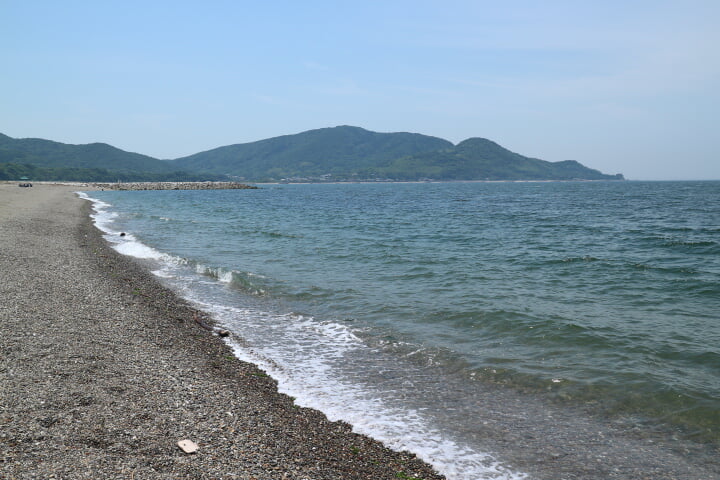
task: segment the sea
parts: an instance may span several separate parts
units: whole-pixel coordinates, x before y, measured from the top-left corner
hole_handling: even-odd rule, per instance
[[[238,358],[257,364],[278,381],[280,391],[294,397],[296,404],[314,408],[395,449],[414,452],[452,480],[527,478],[524,472],[502,461],[502,452],[488,451],[481,426],[472,423],[490,408],[479,396],[492,387],[583,411],[629,430],[643,430],[696,445],[720,445],[720,181],[653,182],[619,181],[613,182],[515,182],[264,184],[253,190],[151,191],[94,191],[81,194],[93,202],[95,222],[118,252],[143,259],[162,281],[241,339],[228,341]]]

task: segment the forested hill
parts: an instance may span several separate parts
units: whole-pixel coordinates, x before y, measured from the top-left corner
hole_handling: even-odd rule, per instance
[[[104,143],[95,143],[79,145],[67,144],[43,139],[33,138],[15,139],[0,133],[0,180],[14,180],[22,176],[37,180],[96,181],[153,181],[170,180],[187,181],[213,179],[204,174],[178,172],[172,164],[149,156],[125,151]]]
[[[358,127],[342,126],[315,130],[248,143],[217,148],[172,161],[182,170],[196,170],[201,168],[207,171],[239,176],[252,180],[318,181],[323,180],[388,180],[413,181],[426,179],[443,180],[621,180],[621,175],[606,175],[573,161],[551,162],[526,157],[512,152],[489,140],[476,138],[466,140],[455,146],[451,142],[435,137],[409,133],[380,133],[368,131]]]
[[[144,155],[125,151],[104,143],[95,143],[79,145],[66,144],[49,140],[33,138],[16,139],[0,134],[0,160],[5,161],[16,159],[41,167],[64,167],[95,168],[113,170],[133,170],[158,173],[172,171],[174,167],[166,162]]]
[[[221,147],[174,160],[160,160],[144,155],[124,151],[107,144],[72,145],[40,139],[16,139],[0,134],[0,179],[14,179],[23,174],[37,180],[123,181],[200,180],[222,180],[231,177],[255,182],[270,181],[349,181],[485,180],[622,180],[622,175],[606,175],[573,161],[549,162],[514,153],[487,139],[471,138],[456,145],[440,138],[413,133],[378,133],[355,127],[341,126],[314,130],[247,143]]]
[[[373,132],[357,127],[342,126],[307,131],[302,133],[277,137],[249,143],[225,146],[172,161],[180,168],[188,170],[204,169],[211,172],[241,176],[251,179],[275,179],[303,177],[349,179],[358,175],[364,179],[369,178],[376,169],[389,164],[397,159],[424,152],[435,151],[453,147],[451,142],[435,137],[411,133],[381,133]]]
[[[418,176],[441,180],[624,180],[622,174],[608,175],[584,166],[576,161],[571,160],[552,162],[526,157],[508,150],[494,142],[483,138],[470,138],[451,148],[440,151],[428,152],[397,160],[381,170],[382,174],[402,180],[408,180]],[[413,172],[412,176],[406,176],[408,172]]]

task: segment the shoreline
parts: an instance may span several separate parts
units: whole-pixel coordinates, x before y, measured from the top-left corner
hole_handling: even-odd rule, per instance
[[[5,191],[0,187],[0,270],[12,272],[2,287],[2,319],[11,336],[0,339],[0,352],[10,354],[0,362],[0,473],[14,473],[7,478],[46,478],[51,471],[61,478],[194,478],[369,478],[443,478],[409,454],[397,454],[373,439],[351,433],[349,424],[330,422],[318,411],[296,407],[290,397],[277,393],[277,384],[254,365],[237,360],[228,346],[194,321],[194,314],[206,318],[167,288],[139,261],[113,251],[89,218],[90,202],[78,199],[69,186],[64,195],[54,195],[27,211],[14,199],[9,214]],[[639,431],[629,436],[620,429],[593,421],[582,411],[539,404],[531,396],[493,388],[477,400],[484,405],[483,436],[489,449],[537,479],[719,479],[718,465],[688,461],[681,451]],[[68,349],[47,352],[34,344],[52,348],[41,327],[53,327],[58,310],[65,330],[53,333]],[[207,437],[183,436],[200,444],[199,454],[186,456],[174,445],[179,433],[202,431]],[[89,473],[61,468],[89,457],[93,466],[104,468],[103,454],[123,470],[101,469]],[[26,473],[21,468],[49,449],[53,450],[43,468]],[[50,388],[38,393],[32,383],[15,377],[18,366]],[[59,188],[47,186],[34,191],[12,185],[10,193],[19,198]],[[20,404],[25,387],[39,400],[27,412]],[[10,267],[27,268],[35,279],[24,279]],[[36,262],[56,269],[48,277]],[[70,307],[62,299],[73,300],[82,307]],[[50,318],[33,318],[40,310]],[[88,277],[73,279],[71,275],[78,272]],[[67,288],[56,280],[64,275]],[[130,426],[113,418],[119,414]],[[104,371],[119,377],[103,378]],[[150,404],[154,416],[146,419]],[[72,452],[74,460],[61,459]],[[18,319],[5,314],[8,308]],[[85,349],[72,342],[84,342]]]
[[[194,320],[196,315],[207,318],[161,284],[141,263],[114,251],[91,222],[90,202],[76,197],[77,186],[37,185],[33,188],[0,185],[0,269],[5,273],[1,287],[3,334],[0,340],[1,352],[0,476],[7,478],[106,478],[319,479],[444,478],[411,453],[391,451],[375,440],[353,433],[345,422],[329,422],[321,412],[294,405],[292,398],[277,392],[277,383],[255,366],[236,359],[228,345]],[[197,454],[185,454],[176,443],[187,438],[200,445]]]

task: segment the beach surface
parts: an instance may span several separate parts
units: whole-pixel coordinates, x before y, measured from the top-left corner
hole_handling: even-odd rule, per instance
[[[138,263],[111,250],[89,218],[90,203],[72,193],[87,187],[39,184],[31,188],[18,188],[17,184],[0,184],[0,321],[0,479],[346,479],[443,478],[411,454],[390,451],[377,441],[352,433],[347,423],[329,422],[321,412],[295,406],[291,397],[277,393],[276,383],[254,366],[237,360],[222,340],[195,320],[202,315],[157,282],[156,278]],[[198,445],[197,453],[185,453],[177,443],[187,439]]]

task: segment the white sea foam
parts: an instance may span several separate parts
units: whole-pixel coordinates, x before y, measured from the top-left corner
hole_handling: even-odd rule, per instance
[[[166,254],[144,244],[130,233],[125,233],[115,229],[113,225],[118,217],[117,213],[110,210],[112,205],[97,199],[93,198],[82,192],[78,192],[79,196],[92,202],[94,212],[91,216],[98,229],[105,233],[104,238],[109,241],[114,249],[122,254],[142,259],[150,259],[159,261],[166,265],[175,265],[185,263],[183,259]],[[160,270],[164,272],[164,268]]]
[[[203,264],[196,264],[195,269],[196,273],[213,278],[222,283],[226,284],[230,284],[233,279],[233,271],[217,267],[209,267]]]
[[[168,279],[175,278],[175,274],[174,276],[169,270],[162,268],[161,269],[153,270],[152,273],[157,276],[163,278]]]
[[[231,271],[225,271],[221,270],[218,276],[218,280],[224,283],[231,283],[233,278],[233,272]]]
[[[162,253],[140,242],[133,239],[127,239],[127,240],[114,246],[114,249],[125,255],[132,256],[137,258],[146,259],[162,260],[167,256]]]
[[[432,465],[450,480],[469,480],[492,479],[518,480],[528,478],[525,474],[510,471],[491,455],[462,445],[435,428],[421,411],[398,407],[391,390],[385,391],[375,386],[371,389],[352,378],[344,378],[342,370],[358,351],[370,349],[346,326],[331,322],[319,322],[310,317],[295,315],[279,315],[266,312],[206,303],[190,294],[189,299],[208,311],[226,328],[241,331],[247,345],[228,340],[237,358],[257,365],[278,381],[279,391],[295,398],[298,405],[322,411],[332,422],[340,420],[351,424],[354,431],[378,439],[391,449],[411,451]],[[260,330],[262,334],[257,343],[252,340]],[[367,355],[373,352],[359,352]]]
[[[117,218],[117,213],[108,210],[111,205],[98,199],[90,197],[85,192],[77,192],[78,196],[91,202],[92,202],[93,212],[91,216],[97,228],[107,234],[121,233],[113,230],[111,227],[112,222]]]

